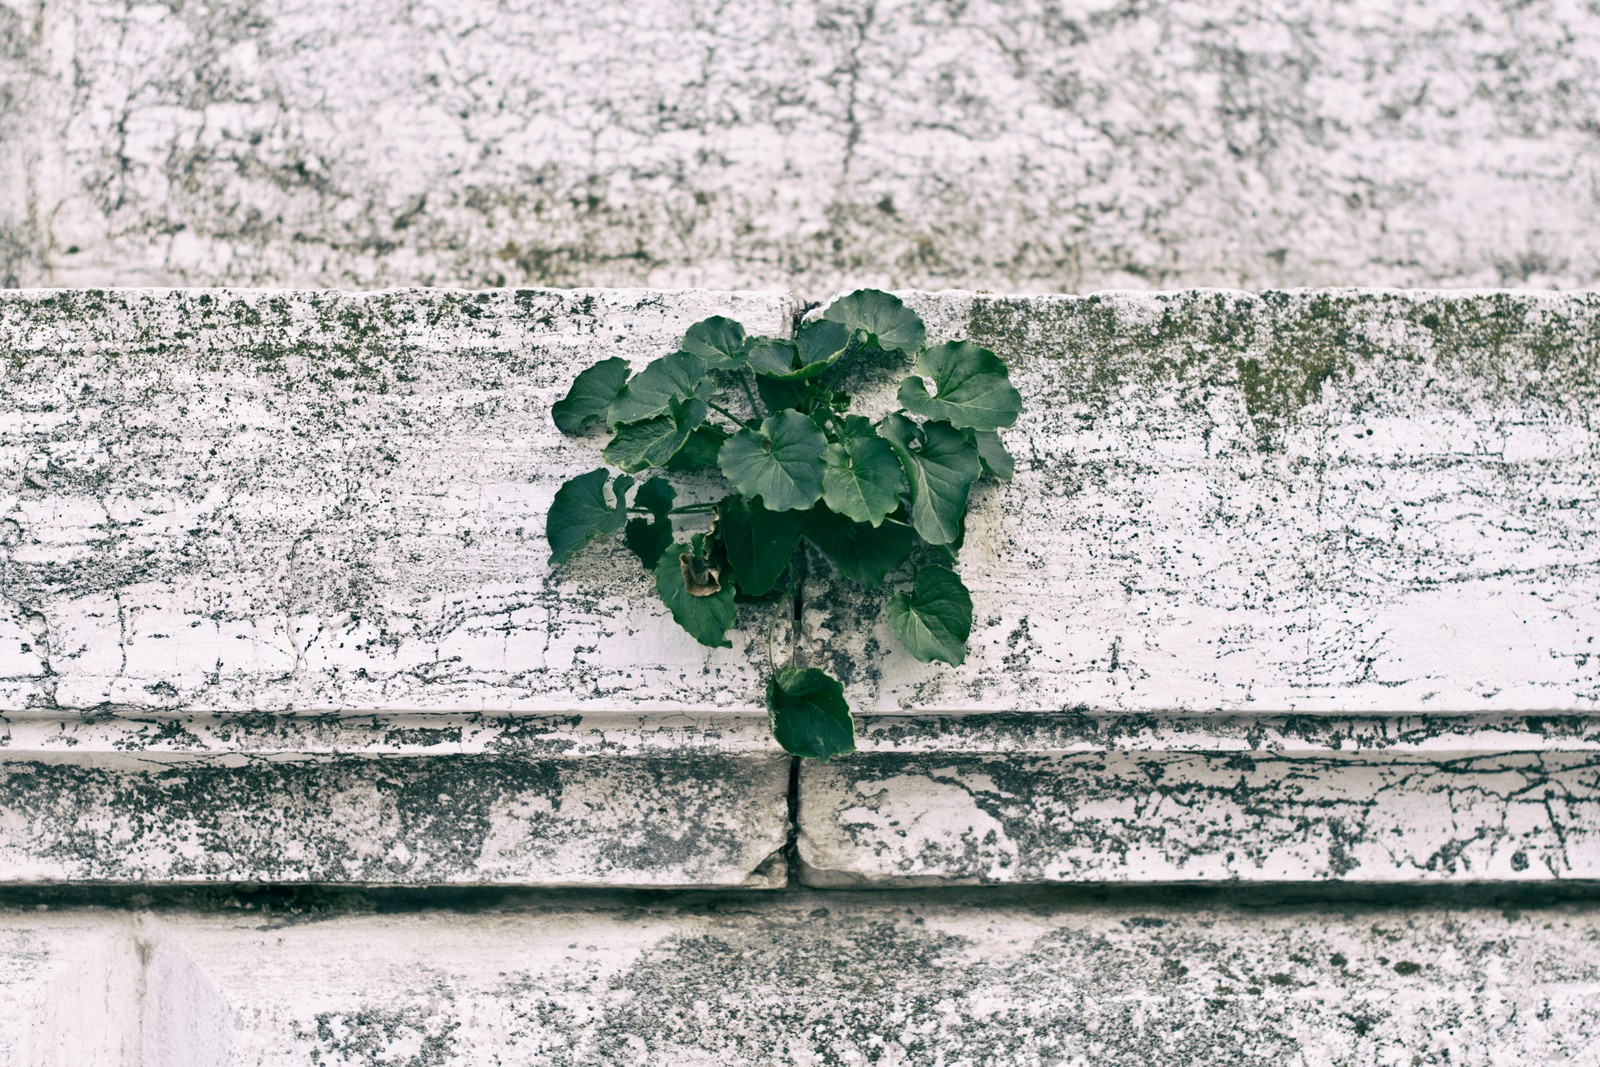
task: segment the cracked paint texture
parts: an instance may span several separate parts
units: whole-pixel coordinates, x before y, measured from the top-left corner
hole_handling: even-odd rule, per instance
[[[1165,4],[875,0],[712,6],[687,0],[617,3],[386,0],[295,5],[276,0],[154,5],[118,0],[4,0],[0,15],[0,279],[22,285],[498,286],[507,285],[793,286],[812,294],[844,284],[1037,291],[1157,287],[1373,284],[1574,287],[1600,282],[1600,12],[1580,0],[1415,0],[1396,4],[1190,0]]]
[[[1000,435],[1017,460],[1016,480],[975,490],[959,570],[975,601],[973,633],[964,665],[919,664],[900,648],[882,618],[882,597],[824,577],[807,588],[807,649],[841,677],[856,709],[923,714],[966,711],[1447,713],[1595,711],[1600,701],[1600,296],[1569,294],[1305,290],[1252,294],[1224,291],[1024,297],[963,293],[908,293],[906,301],[928,320],[930,340],[967,336],[1005,358],[1024,400],[1021,421]],[[859,407],[871,414],[891,405],[869,393]]]
[[[765,716],[675,716],[668,722],[604,716],[366,715],[123,715],[88,718],[26,711],[0,717],[0,883],[78,882],[600,886],[769,888],[785,884],[789,762],[768,737]]]
[[[1033,757],[931,754],[897,758],[865,754],[845,763],[802,767],[800,856],[808,885],[1052,883],[1056,882],[1337,881],[1380,882],[1590,880],[1600,877],[1600,831],[1594,814],[1600,787],[1600,755],[1594,752],[1444,753],[1177,752],[1106,752]]]
[[[1115,905],[1040,900],[1021,904],[929,901],[892,892],[627,906],[590,901],[507,909],[366,916],[142,915],[131,937],[156,949],[146,963],[129,959],[118,1004],[134,1034],[141,1018],[206,1039],[211,1063],[255,1067],[283,1064],[545,1064],[894,1065],[1222,1063],[1287,1067],[1334,1065],[1596,1062],[1599,923],[1592,904],[1496,909],[1478,907]],[[45,955],[58,971],[81,959],[86,934],[115,935],[128,921],[87,912],[40,916],[0,912],[0,947]],[[32,1038],[91,1051],[67,1020],[33,1008],[35,984],[23,981],[16,1013]],[[104,1043],[124,1030],[94,1031]]]
[[[640,291],[397,292],[361,294],[189,290],[33,292],[0,297],[0,707],[248,710],[404,709],[544,711],[759,708],[765,660],[751,628],[733,650],[705,650],[670,622],[643,570],[617,539],[593,547],[555,574],[548,566],[543,517],[564,479],[601,464],[599,441],[562,438],[548,414],[579,369],[614,354],[642,363],[673,350],[691,322],[727,313],[758,333],[783,334],[792,319],[787,295]]]

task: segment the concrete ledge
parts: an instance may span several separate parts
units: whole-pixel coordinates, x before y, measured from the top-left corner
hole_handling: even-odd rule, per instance
[[[131,19],[122,0],[5,0],[0,18],[0,285],[8,272],[24,285],[193,284],[367,287],[396,284],[794,286],[811,295],[845,283],[1080,292],[1109,287],[1262,286],[1342,284],[1582,286],[1600,284],[1600,212],[1594,200],[1600,14],[1569,0],[1495,0],[1374,7],[1305,0],[1059,5],[1041,0],[944,5],[803,1],[706,12],[684,3],[457,0],[421,14],[399,0],[253,1],[242,23],[199,8],[148,5]]]
[[[801,766],[798,851],[805,883],[816,886],[1112,882],[1521,882],[1600,879],[1600,729],[1593,718],[1196,718],[975,715],[937,718],[874,717],[863,726],[860,752],[849,759]]]
[[[844,680],[853,706],[883,712],[1045,711],[1387,714],[1600,711],[1600,362],[1600,294],[1305,290],[1256,294],[1216,291],[1024,297],[952,292],[902,294],[927,321],[930,341],[966,336],[1004,356],[1025,399],[1022,419],[1000,436],[1017,457],[1016,480],[977,493],[959,566],[976,604],[972,644],[964,666],[921,665],[899,649],[882,618],[882,602],[845,583],[814,582],[807,593],[808,645]]]
[[[664,902],[650,907],[571,901],[521,909],[378,916],[241,914],[124,916],[113,913],[0,914],[0,978],[13,1008],[0,1016],[0,1062],[250,1065],[390,1063],[717,1064],[721,1065],[914,1063],[1105,1064],[1591,1063],[1600,1034],[1600,916],[1592,904],[1527,908],[1337,905],[1244,908],[1189,902],[1118,905],[1035,901],[982,904],[889,894],[818,894],[721,904]],[[98,998],[63,1014],[75,971],[99,981]],[[89,944],[105,945],[123,964],[87,966]],[[141,1051],[142,1059],[111,1058],[124,1047]]]
[[[555,490],[566,478],[601,464],[598,448],[560,436],[548,413],[583,366],[617,354],[641,364],[675,348],[689,324],[716,313],[734,316],[756,332],[785,335],[793,323],[788,295],[628,290],[409,291],[363,294],[186,290],[0,293],[0,709],[126,707],[162,710],[496,710],[541,711],[760,709],[765,654],[749,630],[739,648],[708,652],[679,630],[655,600],[649,576],[618,543],[599,547],[552,575],[543,519]]]
[[[770,740],[765,717],[717,715],[640,722],[640,717],[363,716],[160,716],[67,721],[35,714],[0,721],[0,883],[80,882],[211,883],[225,882],[766,888],[785,885],[789,761]]]
[[[547,413],[578,367],[617,352],[639,363],[673,347],[690,321],[723,312],[771,334],[793,325],[787,294],[634,291],[275,293],[220,291],[25,292],[0,297],[0,776],[0,881],[766,886],[781,882],[789,765],[764,736],[762,633],[751,627],[733,650],[702,650],[651,603],[647,576],[621,548],[596,549],[558,575],[546,567],[541,520],[558,483],[599,463],[597,448],[557,436]],[[1333,291],[1036,297],[912,292],[934,338],[968,335],[1006,356],[1028,401],[1024,421],[1003,435],[1019,458],[1017,480],[977,499],[960,566],[978,602],[972,653],[962,668],[918,665],[862,620],[881,606],[826,580],[810,584],[799,654],[841,674],[855,708],[907,715],[865,721],[861,754],[800,775],[800,856],[815,884],[1106,881],[1525,881],[1597,878],[1595,710],[1600,709],[1600,429],[1600,295]]]

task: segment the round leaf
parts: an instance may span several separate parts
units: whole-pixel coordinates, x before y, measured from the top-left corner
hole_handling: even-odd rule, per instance
[[[851,331],[861,330],[883,348],[912,352],[920,348],[925,339],[925,330],[921,319],[892,294],[874,290],[859,290],[833,302],[823,312],[823,319],[840,323]]]
[[[901,405],[912,414],[945,421],[958,428],[991,431],[1012,425],[1020,413],[1021,395],[1011,384],[1005,364],[990,351],[964,341],[935,345],[917,358],[913,375],[902,382],[897,395]],[[928,381],[932,382],[936,394],[929,396]]]
[[[967,440],[961,431],[944,422],[930,422],[921,428],[902,416],[890,414],[879,425],[880,434],[897,454],[910,486],[912,524],[919,536],[933,546],[955,543],[962,537],[962,523],[971,487],[981,472],[976,446]]]
[[[552,417],[559,430],[564,434],[577,435],[600,423],[621,391],[629,375],[629,363],[618,356],[600,361],[578,375],[565,397],[552,406]]]
[[[617,506],[608,505],[602,492],[610,474],[604,467],[567,480],[556,492],[546,519],[546,536],[553,552],[548,562],[553,566],[563,563],[596,536],[621,530],[625,516],[620,499]],[[627,491],[624,484],[618,493]]]
[[[763,596],[772,590],[788,566],[798,542],[800,526],[800,514],[793,511],[769,511],[760,502],[731,497],[717,506],[717,527],[740,592],[753,597]]]
[[[685,403],[674,401],[670,413],[619,427],[613,439],[603,451],[604,459],[626,471],[631,472],[666,465],[687,442],[694,429],[705,419],[707,408],[703,401],[696,399]]]
[[[823,493],[825,502],[832,511],[856,521],[877,525],[899,506],[900,493],[908,487],[902,469],[890,445],[879,436],[868,419],[858,416],[847,416],[839,443],[828,445],[824,451]]]
[[[886,612],[890,628],[913,656],[924,662],[939,660],[956,666],[963,662],[972,624],[972,600],[960,578],[950,569],[940,566],[926,566],[917,573],[913,592],[909,595],[902,593],[891,598]]]
[[[640,421],[667,413],[673,401],[683,401],[695,396],[705,374],[707,364],[695,354],[680,351],[652,361],[626,384],[608,410],[606,418],[609,426]]]
[[[855,751],[853,723],[840,681],[815,668],[797,669],[791,666],[779,670],[767,684],[767,703],[774,735],[786,752],[792,755],[825,760]]]
[[[823,434],[809,418],[794,411],[783,411],[764,420],[759,431],[744,429],[728,440],[719,452],[719,464],[724,474],[739,493],[747,498],[759,497],[769,511],[782,511],[811,507],[822,495],[822,455],[827,442]]]
[[[736,613],[732,583],[724,583],[716,593],[702,596],[691,594],[685,579],[683,557],[690,557],[691,547],[675,542],[662,553],[654,569],[657,590],[675,620],[701,644],[711,647],[732,647],[724,635],[734,622]]]
[[[707,369],[718,369],[734,367],[745,359],[746,335],[743,326],[734,320],[721,316],[715,316],[693,324],[686,333],[680,349],[702,359]]]
[[[853,522],[826,509],[816,509],[806,515],[803,533],[828,558],[840,575],[868,588],[875,588],[908,558],[914,545],[912,530],[902,523],[889,521],[875,528],[869,524]]]

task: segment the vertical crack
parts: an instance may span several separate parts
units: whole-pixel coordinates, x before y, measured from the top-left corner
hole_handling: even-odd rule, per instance
[[[787,888],[792,889],[800,888],[800,863],[798,853],[800,758],[791,756],[789,763],[789,774],[787,792],[787,822],[786,837],[783,851]]]

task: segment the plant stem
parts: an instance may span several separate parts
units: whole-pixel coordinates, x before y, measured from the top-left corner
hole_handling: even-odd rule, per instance
[[[737,427],[744,427],[745,423],[732,413],[725,408],[713,402],[707,401],[707,406],[711,409],[723,415],[732,421]]]
[[[776,676],[776,669],[774,649],[774,639],[777,622],[782,613],[786,602],[780,599],[774,606],[769,624],[767,646],[767,650],[769,665],[769,674]]]
[[[823,388],[831,390],[834,384],[841,378],[851,362],[865,349],[866,345],[860,342],[853,336],[842,356],[822,375],[822,379],[818,384]]]
[[[751,382],[754,374],[746,367],[747,373],[739,377],[739,381],[751,406],[753,412],[756,418],[761,418],[763,409],[757,401],[755,394],[752,389]]]

